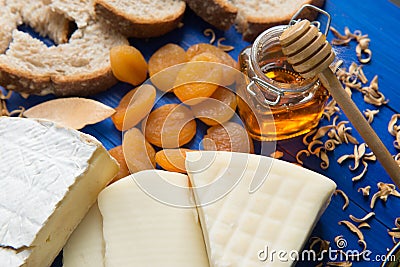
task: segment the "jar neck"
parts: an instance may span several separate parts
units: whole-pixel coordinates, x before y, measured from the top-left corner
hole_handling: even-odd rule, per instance
[[[282,33],[287,27],[287,25],[281,25],[270,28],[259,35],[251,47],[249,63],[253,77],[263,80],[267,84],[271,85],[272,88],[279,89],[283,96],[286,93],[292,94],[306,92],[304,91],[312,90],[315,86],[319,84],[317,77],[310,79],[303,79],[292,67],[292,65],[287,62],[287,58],[283,54],[279,39]],[[263,86],[262,84],[258,84],[261,90],[269,90],[268,86]]]

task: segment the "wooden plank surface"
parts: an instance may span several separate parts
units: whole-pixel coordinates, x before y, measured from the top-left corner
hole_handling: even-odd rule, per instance
[[[387,132],[387,125],[392,115],[400,112],[400,72],[398,68],[400,60],[400,8],[391,2],[386,0],[377,1],[371,0],[358,1],[332,0],[327,0],[324,8],[332,15],[332,26],[342,32],[344,27],[348,26],[352,31],[361,30],[363,34],[368,34],[371,39],[370,47],[373,53],[371,62],[364,67],[365,74],[370,81],[375,74],[379,75],[379,88],[390,101],[387,105],[379,108],[380,112],[376,117],[372,125],[392,154],[400,153],[393,146],[394,138]],[[371,257],[378,255],[384,255],[393,244],[392,240],[387,233],[388,228],[394,227],[394,219],[400,216],[400,198],[390,197],[386,204],[379,200],[373,210],[369,206],[371,196],[367,198],[357,192],[357,188],[371,185],[371,195],[376,192],[378,181],[390,182],[389,178],[379,163],[370,163],[365,177],[360,182],[352,182],[351,178],[361,171],[353,172],[349,170],[348,166],[351,162],[340,165],[335,161],[340,155],[353,153],[353,145],[342,145],[333,152],[329,154],[330,166],[327,170],[322,170],[319,165],[320,161],[314,157],[310,157],[304,160],[304,166],[315,171],[323,174],[334,180],[337,184],[350,198],[350,205],[346,210],[342,210],[344,199],[339,195],[333,197],[330,205],[321,217],[311,236],[318,236],[334,244],[334,237],[341,235],[346,239],[349,249],[361,249],[354,234],[337,222],[341,220],[348,220],[350,214],[360,218],[372,210],[377,214],[370,222],[371,229],[363,230],[368,247],[372,253]],[[147,59],[155,51],[164,44],[171,42],[176,43],[187,49],[190,45],[201,42],[208,42],[209,38],[203,35],[204,29],[213,28],[188,10],[183,21],[184,26],[162,37],[145,40],[130,39],[131,44],[141,50]],[[86,127],[82,130],[100,139],[108,150],[121,143],[122,134],[114,128],[110,118],[100,123]],[[112,107],[116,107],[121,97],[133,87],[129,85],[121,83],[106,91],[92,97]],[[242,49],[251,44],[241,40],[240,36],[233,27],[225,32],[215,30],[217,37],[226,37],[225,43],[236,47],[230,54],[236,59]],[[284,160],[296,162],[295,156],[298,151],[305,148],[301,141],[302,137],[278,142],[277,149],[284,152]],[[15,93],[9,102],[9,108],[14,109],[21,105],[27,108],[52,98],[52,96],[41,97],[35,96],[24,99]],[[345,65],[349,66],[352,61],[356,61],[355,47],[357,43],[353,42],[348,46],[336,48],[337,56],[345,61]],[[355,92],[353,98],[361,110],[378,108],[364,102],[361,93]],[[195,138],[188,146],[196,149],[206,130],[204,125],[199,123],[198,132]],[[353,266],[381,266],[379,261],[363,261],[353,263]],[[159,105],[177,101],[174,97],[170,95],[157,104]],[[314,266],[317,264],[306,262],[300,262],[296,266]],[[55,262],[52,266],[62,266],[60,257]],[[361,137],[353,129],[353,135],[362,143]],[[345,116],[341,113],[340,120],[346,120]],[[323,120],[320,124],[325,125],[329,123]],[[332,34],[328,34],[328,39],[332,40]]]

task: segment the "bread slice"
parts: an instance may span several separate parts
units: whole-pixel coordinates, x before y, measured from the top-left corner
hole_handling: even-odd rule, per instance
[[[42,1],[32,0],[28,0],[23,3],[20,3],[20,7],[18,9],[20,12],[21,19],[30,26],[42,36],[51,38],[56,44],[59,44],[68,42],[68,36],[72,28],[71,26],[72,22],[63,15],[59,13],[52,10],[50,6],[45,5]],[[17,0],[15,3],[19,3]]]
[[[236,6],[232,2],[228,0],[205,0],[201,1],[197,0],[186,0],[186,2],[190,8],[196,12],[202,18],[209,23],[222,30],[226,30],[230,28],[234,24],[237,14],[238,10]]]
[[[253,41],[261,32],[270,27],[278,25],[287,24],[298,9],[305,4],[311,4],[320,7],[324,5],[324,0],[205,0],[186,0],[190,8],[198,15],[211,24],[218,28],[225,30],[235,23],[238,31],[242,33],[244,41]],[[317,14],[307,8],[301,15],[301,18],[306,18],[310,20],[314,20]],[[235,7],[237,10],[236,14],[233,12]],[[229,20],[224,18],[230,18]]]
[[[0,0],[0,26],[1,24],[0,31],[0,53],[4,53],[4,52],[8,47],[12,39],[12,31],[17,28],[17,24],[22,24],[21,19],[19,13],[13,5],[7,5],[6,0]]]
[[[160,36],[172,30],[177,27],[183,16],[186,6],[184,0],[159,0],[155,1],[141,0],[137,0],[133,1],[129,0],[95,0],[95,9],[96,15],[114,28],[119,30],[124,35],[128,37],[144,38]]]
[[[109,28],[104,23],[94,20],[94,10],[92,1],[68,0],[55,0],[49,5],[38,5],[37,15],[41,12],[51,18],[57,19],[57,17],[49,14],[59,13],[62,21],[74,19],[78,27],[67,42],[54,46],[48,47],[41,41],[27,34],[16,29],[17,25],[29,17],[23,17],[24,7],[14,6],[19,16],[9,28],[13,34],[0,30],[5,35],[10,34],[9,43],[3,42],[0,47],[8,47],[4,54],[0,54],[0,84],[10,90],[31,94],[45,95],[50,93],[60,96],[78,95],[83,96],[93,94],[107,89],[117,82],[111,71],[109,59],[109,50],[116,45],[128,44],[127,38]],[[46,27],[37,21],[37,28],[41,27],[56,36],[64,27],[50,27],[50,25],[56,25],[56,21]],[[8,0],[23,3],[28,3],[35,0],[23,1]],[[57,12],[51,5],[53,4],[58,6]],[[63,5],[67,1],[71,5]],[[10,5],[4,6],[10,10]],[[28,20],[27,24],[33,22]]]

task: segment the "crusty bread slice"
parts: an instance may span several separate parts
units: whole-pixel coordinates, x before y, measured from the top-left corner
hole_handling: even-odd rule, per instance
[[[324,5],[324,0],[267,0],[259,1],[237,0],[233,0],[234,4],[238,7],[238,14],[236,20],[237,29],[243,34],[243,39],[250,41],[254,40],[262,31],[273,26],[279,25],[288,24],[291,18],[302,5],[307,4],[312,4],[320,7]],[[307,18],[310,20],[315,20],[316,13],[306,9],[302,15],[301,13],[301,18]]]
[[[325,0],[205,0],[185,0],[195,13],[214,26],[221,29],[226,29],[235,23],[238,31],[242,33],[244,41],[253,41],[261,32],[270,27],[289,23],[290,19],[299,8],[305,4],[312,4],[316,6],[322,7]],[[300,18],[306,18],[312,20],[316,18],[316,13],[307,8]],[[233,13],[232,4],[237,10],[237,14]],[[232,19],[233,15],[236,18]],[[230,18],[229,20],[224,18]]]
[[[8,89],[30,94],[36,94],[43,95],[52,93],[59,96],[76,95],[90,95],[107,89],[117,82],[111,71],[109,59],[110,48],[116,45],[128,44],[127,38],[112,30],[102,22],[95,21],[90,13],[94,14],[93,5],[89,5],[92,10],[77,9],[83,1],[77,0],[69,0],[69,2],[76,2],[76,5],[72,4],[68,7],[76,11],[64,15],[65,18],[72,18],[80,12],[82,13],[78,28],[71,36],[67,43],[48,47],[41,41],[32,37],[28,34],[17,30],[15,24],[12,33],[11,41],[7,44],[8,48],[5,53],[0,55],[0,84]],[[25,19],[21,16],[14,24]],[[58,30],[55,28],[46,28],[46,30]],[[42,6],[49,11],[48,6]],[[21,7],[18,13],[23,13]],[[66,12],[61,9],[56,12]],[[53,0],[54,2],[63,0]]]
[[[57,44],[66,43],[68,40],[68,36],[72,27],[70,27],[71,21],[67,19],[64,15],[56,12],[51,9],[50,6],[45,5],[42,1],[34,0],[27,0],[23,2],[19,1],[14,2],[16,10],[19,10],[22,20],[30,26],[42,36],[47,36],[53,40]]]
[[[199,16],[209,23],[222,30],[226,30],[230,28],[234,24],[237,14],[238,10],[236,6],[232,2],[228,0],[201,0],[203,1],[195,0],[186,0],[186,2],[190,8],[196,12]]]
[[[17,25],[22,23],[21,20],[19,13],[15,7],[14,5],[7,5],[6,0],[0,0],[0,26],[1,24],[0,31],[0,53],[4,53],[4,52],[8,47],[12,39],[12,32],[15,28],[16,30]]]
[[[172,30],[177,27],[183,16],[186,6],[184,0],[159,0],[155,1],[141,0],[95,0],[95,11],[98,18],[103,20],[114,28],[118,30],[123,34],[128,37],[144,38],[160,36]]]

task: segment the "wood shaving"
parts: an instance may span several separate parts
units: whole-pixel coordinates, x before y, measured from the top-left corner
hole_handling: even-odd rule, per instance
[[[336,101],[332,99],[332,100],[328,102],[324,109],[323,115],[329,122],[331,118],[334,114],[340,112],[340,110],[338,106]]]
[[[298,163],[302,165],[304,164],[302,160],[300,160],[300,158],[304,153],[308,158],[311,155],[310,152],[309,152],[306,150],[300,150],[296,155],[296,159]]]
[[[352,215],[349,215],[349,218],[353,221],[359,223],[365,222],[374,216],[375,216],[375,213],[373,212],[371,212],[369,213],[363,217],[361,218],[357,218]]]
[[[352,232],[356,234],[359,240],[364,240],[364,236],[360,230],[352,223],[349,221],[343,220],[338,222],[339,225],[344,225]]]
[[[350,267],[352,266],[352,262],[348,261],[343,261],[345,262],[328,262],[327,261],[326,266],[337,267]]]
[[[320,151],[320,150],[324,147],[320,145],[323,145],[323,142],[319,140],[313,140],[308,146],[308,152],[309,152],[314,155],[318,155]],[[316,145],[317,147],[314,149],[313,149]]]
[[[354,153],[349,155],[344,155],[340,157],[337,161],[341,165],[345,160],[349,159],[353,159],[354,161],[354,166],[349,165],[349,169],[352,171],[356,171],[360,165],[360,162],[364,167],[362,171],[359,175],[358,175],[352,178],[352,181],[358,181],[364,177],[366,173],[368,168],[368,164],[367,161],[376,161],[376,157],[372,152],[368,153],[366,153],[366,149],[367,145],[363,143],[358,146],[356,144],[354,147]]]
[[[400,231],[400,217],[399,217],[395,219],[395,225],[398,231],[399,229]]]
[[[337,162],[340,164],[342,164],[345,160],[349,159],[353,159],[355,158],[354,155],[350,154],[348,154],[341,156],[338,160],[337,158]]]
[[[340,32],[333,27],[330,27],[331,32],[332,32],[337,39],[341,40],[345,40],[350,39],[351,41],[351,37],[348,37],[350,36],[340,34]]]
[[[320,165],[321,169],[326,170],[329,166],[329,159],[325,151],[321,150],[320,149],[319,155],[318,155],[321,160],[321,161]]]
[[[328,154],[329,151],[334,151],[336,147],[343,143],[351,143],[358,144],[357,139],[350,134],[352,128],[347,126],[348,121],[342,121],[338,122],[338,116],[335,116],[333,120],[331,125],[327,125],[311,131],[305,135],[302,140],[303,144],[307,146],[307,149],[299,151],[296,155],[297,162],[303,165],[303,161],[299,158],[305,153],[307,157],[311,155],[315,155],[321,160],[320,167],[323,169],[327,169],[330,164]],[[320,139],[328,137],[329,139],[324,142]],[[363,146],[362,144],[360,150]],[[364,154],[365,152],[361,153]]]
[[[359,224],[358,227],[359,229],[363,228],[367,228],[370,229],[371,227],[367,222],[363,222]]]
[[[340,144],[340,142],[339,141],[331,139],[327,140],[324,144],[324,148],[328,151],[332,151],[337,147],[335,146]]]
[[[270,157],[277,159],[279,159],[283,157],[284,155],[284,153],[280,151],[274,151],[276,152],[272,152],[270,155]]]
[[[400,197],[400,192],[397,191],[395,185],[381,182],[377,183],[378,191],[372,196],[370,204],[370,208],[373,209],[377,200],[380,199],[385,202],[386,202],[389,196],[391,196]]]
[[[378,75],[375,75],[371,82],[370,82],[369,86],[362,87],[360,91],[363,93],[364,97],[364,101],[367,103],[372,104],[376,106],[380,106],[388,103],[389,102],[383,94],[379,91],[378,80]]]
[[[310,240],[311,243],[309,249],[312,250],[316,251],[318,256],[324,251],[328,251],[330,246],[330,242],[326,240],[324,240],[318,237],[311,237]]]
[[[343,199],[344,197],[345,202],[342,208],[342,210],[345,210],[349,205],[349,200],[348,196],[344,193],[345,192],[339,189],[337,189],[336,191],[335,189],[334,195],[336,196],[338,194],[342,195]]]
[[[309,141],[308,143],[308,138],[316,133],[317,129],[314,129],[305,135],[304,136],[302,140],[304,145],[308,146],[310,143]]]
[[[368,168],[368,164],[364,161],[362,161],[362,163],[364,166],[364,168],[360,174],[356,176],[352,177],[352,180],[353,182],[358,181],[362,179],[366,173]]]
[[[23,112],[25,111],[24,107],[18,107],[20,108],[15,110],[9,111],[9,110],[7,106],[7,102],[11,97],[13,93],[13,91],[8,91],[6,95],[5,96],[2,90],[0,90],[0,116],[15,116],[22,117]]]
[[[359,244],[363,246],[362,252],[361,253],[365,251],[366,251],[367,247],[367,244],[365,240],[358,240],[358,244]]]
[[[365,196],[369,196],[370,192],[371,186],[367,185],[369,186],[363,187],[358,188],[357,192],[360,192],[361,191],[364,197]]]
[[[332,40],[332,45],[345,45],[349,44],[352,40],[356,40],[358,43],[356,47],[356,54],[359,61],[363,64],[369,63],[371,60],[372,56],[372,52],[369,48],[370,38],[368,38],[368,35],[364,35],[360,32],[362,31],[357,30],[352,33],[347,26],[344,30],[344,35],[342,35],[339,31],[332,27],[330,27],[331,32],[332,32],[335,37],[337,37]]]
[[[362,84],[366,84],[368,81],[367,77],[366,77],[362,68],[362,66],[359,66],[358,69],[358,74],[357,76],[359,80],[360,80]]]
[[[312,139],[313,140],[319,139],[325,136],[329,130],[330,131],[333,128],[335,128],[335,125],[326,125],[328,126],[323,126],[319,128],[315,134]]]
[[[400,232],[390,231],[388,231],[388,233],[391,237],[398,238],[396,239],[400,238]]]
[[[398,154],[394,156],[394,159],[398,164],[400,167],[400,153],[398,153]]]
[[[226,45],[220,43],[226,40],[223,36],[221,39],[220,37],[217,41],[217,47],[226,52],[228,52],[234,50],[235,48],[234,46]]]
[[[69,127],[75,129],[80,129],[89,124],[93,124],[102,121],[116,113],[114,109],[100,102],[90,99],[72,97],[70,98],[60,98],[44,102],[27,110],[23,114],[24,116],[30,118],[37,118],[50,120],[66,127]]]
[[[361,63],[366,64],[370,62],[372,57],[372,52],[369,48],[365,49],[362,49],[362,47],[360,43],[356,46],[356,54],[358,58],[358,59]],[[369,40],[368,37],[367,40]]]
[[[19,91],[20,96],[25,99],[27,99],[30,95],[31,94],[20,92]]]
[[[209,42],[211,44],[213,44],[215,42],[216,36],[215,32],[210,28],[208,28],[204,30],[203,33],[206,37],[212,36],[211,37],[211,38]]]
[[[338,235],[340,236],[336,236],[334,239],[335,244],[337,244],[340,240],[344,238],[343,235]]]
[[[391,119],[388,124],[388,130],[391,135],[395,137],[395,142],[394,140],[393,145],[395,148],[400,150],[400,125],[397,125],[397,122],[400,117],[400,114],[395,114],[393,115],[392,115]],[[400,153],[395,156],[395,160],[399,163],[400,166],[400,159],[399,161],[400,155]]]
[[[366,118],[368,122],[369,123],[371,124],[373,122],[374,118],[375,115],[379,113],[379,110],[371,110],[367,109],[364,112],[363,111],[364,115]]]
[[[393,136],[395,136],[398,134],[396,133],[400,131],[400,126],[395,124],[397,123],[397,122],[400,117],[400,114],[393,114],[388,124],[388,129],[389,133]]]

